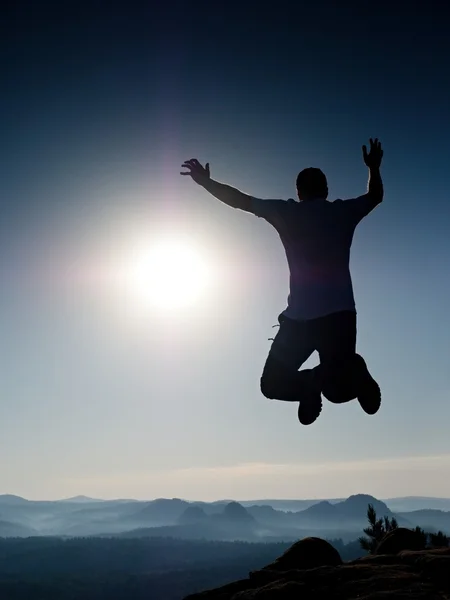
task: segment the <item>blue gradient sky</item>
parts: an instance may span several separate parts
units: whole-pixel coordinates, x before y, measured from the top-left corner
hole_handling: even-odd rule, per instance
[[[137,2],[80,4],[64,11],[56,4],[17,1],[6,11],[2,29],[4,91],[0,99],[3,145],[1,153],[0,294],[0,491],[39,499],[84,494],[109,498],[174,496],[190,498],[335,497],[362,491],[383,497],[409,494],[450,495],[449,402],[450,277],[448,177],[450,153],[450,39],[446,32],[447,11],[441,2],[410,2],[406,11],[388,4],[316,2],[301,10],[281,1],[267,9],[168,2],[158,10]],[[340,407],[326,403],[320,420],[308,429],[298,425],[295,405],[268,401],[259,394],[259,378],[278,316],[286,304],[288,274],[283,250],[275,232],[264,221],[225,207],[178,173],[182,160],[195,156],[210,163],[212,176],[262,198],[293,198],[296,174],[305,166],[320,166],[328,175],[331,198],[363,194],[368,178],[359,147],[374,135],[384,144],[385,202],[358,227],[353,246],[352,267],[359,318],[359,348],[383,389],[384,406],[377,416],[367,417],[354,402]],[[119,275],[138,239],[152,241],[165,234],[192,237],[216,273],[209,290],[196,305],[173,313],[137,305]]]

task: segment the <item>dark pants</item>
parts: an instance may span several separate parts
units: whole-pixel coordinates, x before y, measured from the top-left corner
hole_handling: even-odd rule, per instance
[[[350,376],[356,349],[356,311],[344,311],[307,321],[294,321],[281,314],[279,318],[280,327],[274,339],[261,376],[261,391],[267,398],[289,401],[300,401],[306,386],[312,383],[332,402],[344,402],[356,396]],[[319,353],[320,363],[316,368],[299,371],[300,367],[315,351]]]

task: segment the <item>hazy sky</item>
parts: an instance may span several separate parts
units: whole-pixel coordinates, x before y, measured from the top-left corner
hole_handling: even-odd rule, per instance
[[[442,1],[410,2],[406,10],[391,2],[314,2],[307,9],[292,2],[262,3],[180,3],[121,2],[40,3],[15,1],[2,18],[1,172],[0,267],[0,491],[35,498],[53,498],[81,494],[107,498],[175,496],[193,499],[276,497],[335,497],[363,491],[382,497],[413,494],[450,496],[449,403],[450,276],[448,175],[450,155],[450,40]],[[194,157],[210,162],[212,176],[263,198],[294,198],[296,173],[306,166],[320,166],[328,175],[331,198],[363,194],[368,177],[359,148],[373,135],[384,143],[385,202],[358,227],[353,246],[352,266],[359,321],[358,348],[383,389],[383,407],[375,417],[366,416],[355,402],[340,407],[326,403],[320,419],[310,428],[298,425],[295,405],[267,400],[259,393],[259,378],[279,314],[285,307],[289,278],[283,249],[275,231],[264,221],[224,206],[179,173],[182,160]],[[163,310],[144,303],[127,276],[135,264],[136,246],[182,236],[192,239],[214,274],[198,302],[182,309]]]

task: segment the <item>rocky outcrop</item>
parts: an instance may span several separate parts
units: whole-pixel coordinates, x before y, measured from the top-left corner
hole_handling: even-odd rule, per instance
[[[258,571],[250,573],[249,578],[212,590],[189,596],[186,600],[315,600],[322,597],[331,600],[394,600],[442,600],[450,598],[450,548],[427,550],[406,550],[396,551],[397,547],[406,545],[406,537],[388,540],[386,535],[386,546],[393,550],[394,554],[377,554],[343,564],[339,555],[327,542],[316,538],[307,538],[295,544],[273,563]],[[410,538],[410,543],[416,544],[417,540]]]
[[[189,506],[182,514],[179,518],[178,521],[179,524],[189,524],[196,523],[199,521],[205,520],[207,517],[206,513],[198,506]]]
[[[341,558],[337,550],[329,543],[322,539],[314,537],[308,537],[295,543],[282,555],[272,563],[263,568],[264,571],[287,571],[298,568],[300,564],[303,569],[310,569],[321,566],[334,566],[342,564]]]
[[[425,537],[416,531],[405,528],[398,528],[385,535],[378,545],[374,553],[378,555],[389,554],[397,554],[404,550],[424,550],[426,545],[426,537]]]
[[[221,516],[226,519],[237,521],[254,521],[254,519],[249,513],[242,505],[237,502],[230,502],[225,506]]]

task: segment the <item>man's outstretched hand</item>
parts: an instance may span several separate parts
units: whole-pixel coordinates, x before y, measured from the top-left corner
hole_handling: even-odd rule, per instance
[[[204,168],[197,159],[191,159],[182,163],[182,168],[188,169],[188,171],[180,172],[181,175],[187,175],[191,176],[194,181],[198,184],[202,184],[206,181],[210,179],[210,173],[209,164],[208,162]]]
[[[362,148],[364,161],[369,169],[379,169],[380,167],[383,155],[383,151],[377,137],[374,141],[371,137],[370,140],[370,149],[368,153],[366,144]]]

